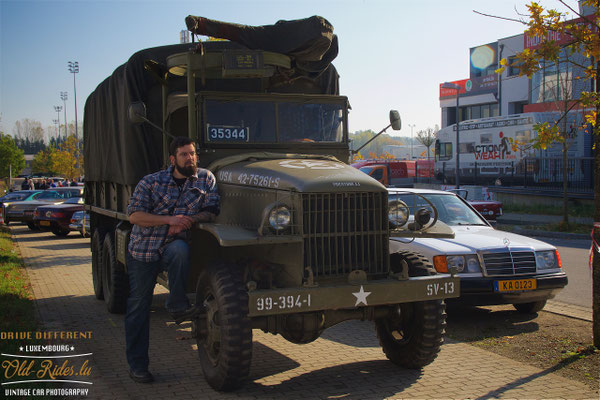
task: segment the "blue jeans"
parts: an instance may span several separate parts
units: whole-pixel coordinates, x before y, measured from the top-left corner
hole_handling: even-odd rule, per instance
[[[129,281],[129,296],[127,302],[127,311],[125,316],[126,348],[127,360],[131,370],[140,372],[148,369],[149,359],[148,355],[149,343],[150,308],[152,303],[153,293],[158,273],[165,269],[168,273],[169,288],[170,292],[165,304],[168,312],[175,312],[187,309],[190,305],[186,295],[185,286],[188,277],[189,267],[189,246],[184,240],[176,240],[164,246],[161,260],[153,262],[144,262],[136,260],[128,252],[127,257],[127,269]]]

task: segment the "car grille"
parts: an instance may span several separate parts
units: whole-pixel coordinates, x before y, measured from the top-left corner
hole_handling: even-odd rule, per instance
[[[304,266],[311,268],[315,277],[341,275],[347,274],[354,270],[360,269],[370,274],[387,273],[389,264],[388,258],[387,193],[360,193],[332,193],[302,194],[303,214]]]
[[[511,252],[489,253],[483,254],[484,266],[488,276],[496,276],[515,275],[532,274],[536,273],[536,261],[534,252],[528,251],[515,251]]]

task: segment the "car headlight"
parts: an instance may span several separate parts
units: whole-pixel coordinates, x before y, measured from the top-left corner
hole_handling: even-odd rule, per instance
[[[558,256],[558,253],[555,249],[550,251],[546,251],[536,252],[536,259],[538,271],[539,270],[560,268],[560,260]]]
[[[446,273],[455,268],[457,272],[474,273],[481,272],[479,261],[476,254],[470,254],[468,255],[454,255],[448,256],[442,255],[433,257],[434,266],[437,271],[442,273]]]
[[[290,225],[291,221],[291,212],[287,206],[283,205],[279,205],[271,209],[268,219],[270,225],[275,231],[279,232],[285,229]]]
[[[388,218],[391,228],[395,229],[405,225],[408,220],[409,216],[409,211],[408,207],[404,202],[400,201],[390,201],[388,209]]]

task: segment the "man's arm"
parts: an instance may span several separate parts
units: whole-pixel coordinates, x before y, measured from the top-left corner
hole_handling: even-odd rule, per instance
[[[163,225],[169,225],[170,229],[175,228],[179,229],[179,231],[189,229],[194,222],[193,216],[177,215],[173,216],[169,215],[157,215],[141,211],[135,211],[129,217],[130,223],[143,227],[149,227]]]

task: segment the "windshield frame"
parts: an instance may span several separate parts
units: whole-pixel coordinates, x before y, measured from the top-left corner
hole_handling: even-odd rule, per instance
[[[197,126],[196,137],[203,148],[261,148],[270,147],[275,148],[304,147],[348,147],[348,110],[349,104],[346,96],[293,94],[266,93],[240,93],[204,92],[196,96],[197,112]],[[206,107],[207,101],[254,102],[274,103],[275,141],[259,142],[242,142],[238,141],[229,143],[225,142],[207,140],[207,114]],[[341,119],[342,129],[340,141],[317,142],[305,141],[307,142],[285,141],[281,140],[280,133],[280,127],[278,119],[278,106],[281,103],[320,104],[338,105],[342,113]]]

